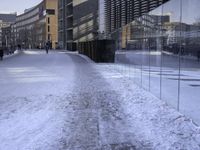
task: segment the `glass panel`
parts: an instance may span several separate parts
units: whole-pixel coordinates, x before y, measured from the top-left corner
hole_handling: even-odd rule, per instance
[[[150,84],[150,91],[155,95],[160,98],[161,90],[161,66],[162,60],[161,62],[162,54],[162,32],[161,28],[162,22],[162,18],[164,18],[162,13],[163,9],[162,6],[161,6],[156,9],[150,12],[149,15],[150,19],[149,24],[149,35],[148,39],[149,47],[149,52],[150,50],[148,61],[149,59],[149,66],[150,66],[148,70],[149,70]]]
[[[142,87],[147,90],[150,90],[150,76],[149,72],[150,64],[150,59],[149,42],[149,31],[151,27],[150,28],[151,24],[151,16],[150,16],[147,14],[139,18],[141,18],[142,30],[142,36],[141,40],[142,46],[141,56],[142,56],[141,60],[142,64],[141,62],[142,71],[141,69],[142,77],[141,77],[142,79]]]
[[[162,20],[162,32],[163,36],[162,39],[158,39],[161,44],[159,46],[163,49],[162,53],[162,57],[161,82],[161,86],[162,84],[161,91],[161,98],[166,101],[169,104],[176,108],[178,108],[179,88],[179,69],[180,65],[179,61],[180,41],[180,20],[181,16],[180,12],[181,12],[180,8],[181,0],[171,0],[164,5],[163,6],[163,17],[166,18]]]
[[[131,65],[131,69],[134,65],[134,69],[132,69],[132,71],[134,75],[134,80],[138,85],[142,86],[142,57],[143,59],[141,52],[142,54],[142,45],[143,31],[142,20],[141,18],[140,18],[135,19],[131,24],[130,22],[129,29],[130,36],[128,37],[127,46],[129,50],[128,56],[129,58],[129,62]]]
[[[124,74],[125,64],[127,64],[127,56],[125,50],[127,48],[123,48],[122,50],[122,43],[125,38],[126,40],[126,35],[123,35],[123,32],[119,29],[117,30],[113,33],[112,34],[112,39],[115,39],[116,47],[117,51],[116,52],[115,62],[116,66],[115,64],[116,70],[119,72],[117,73],[121,73],[118,75],[126,75]]]
[[[182,0],[182,13],[181,34],[182,39],[181,50],[181,78],[180,86],[181,84],[180,95],[180,111],[186,115],[192,118],[196,123],[200,124],[200,98],[199,100],[200,92],[200,71],[199,73],[200,65],[200,13],[199,8],[200,4],[200,0]]]

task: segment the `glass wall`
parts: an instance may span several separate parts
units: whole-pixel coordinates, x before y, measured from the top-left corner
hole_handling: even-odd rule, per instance
[[[159,98],[165,101],[173,107],[194,120],[194,122],[200,125],[200,50],[200,13],[199,8],[200,4],[200,0],[171,0],[150,12],[136,19],[132,22],[118,30],[113,37],[116,41],[117,47],[118,49],[116,53],[116,65],[120,67],[119,71],[125,75],[129,75],[132,80],[144,89],[149,91]]]
[[[179,107],[181,112],[194,119],[194,121],[200,124],[200,10],[199,12],[200,1],[198,0],[182,0],[181,7],[182,16],[181,17],[181,39],[180,60],[180,102]]]

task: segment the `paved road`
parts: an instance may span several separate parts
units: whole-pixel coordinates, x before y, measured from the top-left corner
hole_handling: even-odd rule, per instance
[[[128,140],[126,136],[132,134],[130,130],[120,134],[126,126],[119,115],[120,105],[119,95],[113,90],[109,86],[98,72],[93,65],[83,58],[73,53],[52,52],[48,55],[43,51],[27,51],[14,57],[6,59],[0,63],[0,123],[0,149],[5,150],[60,150],[91,150],[102,149],[106,150],[119,149],[125,149],[130,150],[136,147],[130,143],[127,143]],[[119,121],[118,127],[114,124]],[[122,130],[118,131],[120,125]]]

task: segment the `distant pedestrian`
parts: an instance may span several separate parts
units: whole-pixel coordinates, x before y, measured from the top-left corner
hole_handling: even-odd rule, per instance
[[[1,48],[0,50],[0,60],[2,61],[3,60],[4,52]]]
[[[21,50],[21,45],[19,43],[17,47],[18,47],[18,50]]]
[[[49,42],[46,42],[45,47],[47,55],[48,54],[49,48]]]
[[[200,62],[200,50],[199,52],[198,50],[197,55],[198,62]]]

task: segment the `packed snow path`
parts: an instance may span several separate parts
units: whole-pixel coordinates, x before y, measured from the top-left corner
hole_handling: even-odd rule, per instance
[[[131,83],[129,79],[121,75],[112,67],[108,64],[96,64],[88,62],[88,60],[74,53],[52,52],[48,55],[41,51],[27,51],[14,57],[7,59],[0,63],[0,150],[136,150],[185,149],[200,150],[200,130],[192,124],[192,122],[176,111],[157,99],[149,93],[144,91],[137,86]]]

